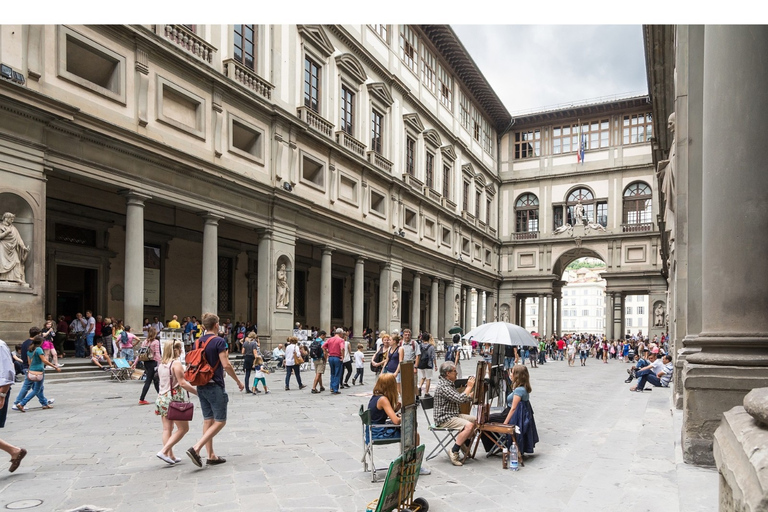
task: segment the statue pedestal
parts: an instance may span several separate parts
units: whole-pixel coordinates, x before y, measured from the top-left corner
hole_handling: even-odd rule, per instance
[[[14,282],[0,281],[0,293],[11,292],[32,293],[31,286],[27,283],[18,283]]]

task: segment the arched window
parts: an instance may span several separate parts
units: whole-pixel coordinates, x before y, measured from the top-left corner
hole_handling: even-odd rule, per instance
[[[575,209],[577,204],[580,203],[584,206],[584,218],[590,224],[596,222],[604,227],[608,225],[608,201],[596,201],[593,192],[584,186],[571,191],[566,200],[567,222],[572,226],[576,226],[576,220]]]
[[[516,202],[515,206],[516,218],[516,232],[520,233],[525,232],[539,232],[539,199],[533,194],[527,193],[520,196]]]
[[[640,224],[649,224],[648,230],[652,221],[652,192],[650,187],[646,183],[640,182],[636,182],[629,185],[625,190],[623,196],[623,224],[633,225]]]

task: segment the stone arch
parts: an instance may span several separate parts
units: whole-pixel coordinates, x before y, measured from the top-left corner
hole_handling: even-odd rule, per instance
[[[606,258],[595,249],[586,247],[575,247],[566,251],[558,257],[553,266],[553,273],[557,276],[562,276],[568,265],[579,258],[587,257],[599,259],[606,263]]]
[[[34,247],[34,236],[35,216],[33,206],[22,196],[12,192],[2,192],[0,195],[0,219],[5,212],[12,213],[15,217],[13,224],[18,231],[25,245],[31,253]],[[32,285],[35,277],[33,271],[34,267],[33,262],[34,255],[29,254],[26,259],[24,266],[24,279],[27,284]]]

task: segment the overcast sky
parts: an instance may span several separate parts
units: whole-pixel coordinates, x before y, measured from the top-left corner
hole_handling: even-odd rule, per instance
[[[533,110],[542,110],[559,104],[579,102],[606,96],[647,94],[647,86],[641,25],[451,25],[464,45],[510,113]]]

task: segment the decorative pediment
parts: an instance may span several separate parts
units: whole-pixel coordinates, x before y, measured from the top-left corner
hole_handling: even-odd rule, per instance
[[[384,83],[380,82],[366,84],[368,88],[370,94],[378,100],[388,107],[392,105],[394,101],[392,96],[387,87]]]
[[[350,78],[356,81],[359,86],[366,81],[367,77],[366,71],[358,60],[352,54],[346,53],[336,57],[337,66],[350,75]]]
[[[333,54],[335,49],[331,41],[328,37],[321,25],[297,25],[297,28],[301,36],[308,42],[326,58]]]
[[[471,178],[473,178],[475,174],[473,167],[471,163],[467,163],[463,165],[462,166],[462,171]]]
[[[492,183],[491,183],[486,186],[486,190],[487,194],[494,195],[495,195],[497,190],[494,184]]]
[[[486,180],[483,174],[479,173],[475,174],[475,179],[476,183],[482,187],[485,187],[486,183]]]
[[[430,129],[424,132],[424,138],[426,142],[436,147],[440,147],[442,144],[439,135],[435,129]]]
[[[407,114],[403,115],[403,120],[406,126],[414,130],[419,134],[424,131],[424,126],[419,117],[416,113]]]
[[[456,159],[456,154],[453,145],[452,145],[441,146],[440,150],[444,159],[449,159],[447,160],[455,161]]]

